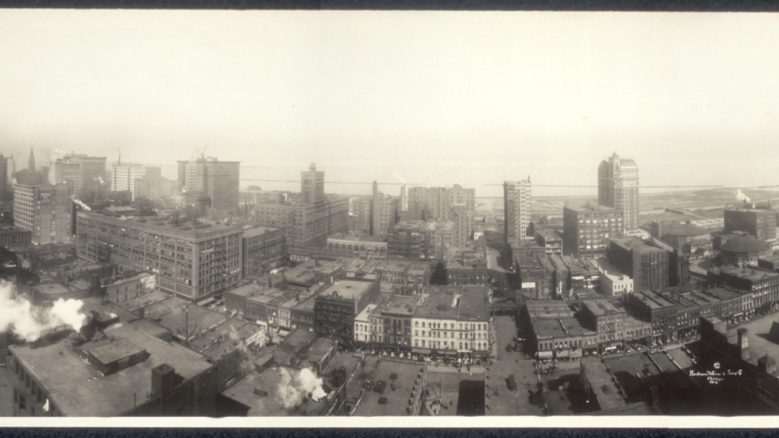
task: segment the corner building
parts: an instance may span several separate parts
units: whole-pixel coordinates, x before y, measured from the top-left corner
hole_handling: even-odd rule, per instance
[[[186,222],[181,223],[161,218],[137,219],[120,219],[93,212],[82,211],[77,214],[77,234],[76,241],[78,257],[89,261],[109,261],[127,269],[141,271],[150,271],[157,274],[159,288],[191,300],[200,300],[231,287],[240,281],[242,268],[241,244],[242,228]]]

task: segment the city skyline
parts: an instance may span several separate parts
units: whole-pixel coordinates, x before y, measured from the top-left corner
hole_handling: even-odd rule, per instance
[[[517,13],[513,14],[391,13],[263,13],[132,11],[4,11],[2,47],[17,62],[0,72],[7,96],[0,105],[0,138],[5,152],[22,161],[31,147],[56,154],[74,150],[115,160],[121,152],[124,161],[169,166],[205,146],[206,154],[261,167],[256,172],[291,180],[308,162],[317,162],[332,181],[413,181],[426,185],[479,187],[482,196],[500,195],[500,183],[531,175],[536,184],[597,185],[597,169],[591,164],[614,152],[634,158],[642,170],[643,185],[719,185],[719,174],[731,174],[734,187],[777,184],[767,163],[779,158],[774,148],[779,132],[771,97],[777,86],[772,75],[778,61],[768,56],[779,33],[776,16],[696,14]],[[690,171],[705,165],[706,172]]]

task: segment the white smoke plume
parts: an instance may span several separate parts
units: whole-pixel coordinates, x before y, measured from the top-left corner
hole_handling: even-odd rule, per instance
[[[406,184],[407,182],[398,172],[394,172],[393,175],[396,179],[400,181],[401,183]]]
[[[241,375],[245,375],[255,370],[255,366],[252,360],[252,355],[247,345],[246,340],[241,338],[234,326],[231,323],[228,336],[233,342],[235,346],[240,352],[240,362],[239,366]]]
[[[80,311],[84,303],[79,300],[59,298],[52,306],[47,308],[33,306],[26,298],[15,296],[13,284],[6,282],[0,282],[0,333],[9,330],[26,341],[32,342],[38,339],[52,329],[65,325],[69,326],[74,330],[79,331],[86,322],[87,316]]]
[[[323,379],[317,376],[313,370],[306,368],[293,375],[286,368],[281,368],[281,380],[279,384],[277,393],[280,400],[285,408],[290,409],[300,405],[305,398],[309,398],[314,401],[318,401],[327,395],[323,388]]]
[[[753,202],[739,187],[736,192],[736,199],[741,202],[751,203]]]

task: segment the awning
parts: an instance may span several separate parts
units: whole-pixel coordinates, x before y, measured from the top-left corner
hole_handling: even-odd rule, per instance
[[[556,351],[556,357],[561,358],[566,358],[570,357],[570,352],[571,351],[567,350]]]

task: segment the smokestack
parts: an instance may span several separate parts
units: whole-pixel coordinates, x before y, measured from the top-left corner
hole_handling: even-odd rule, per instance
[[[153,397],[164,396],[169,395],[173,390],[178,380],[174,368],[167,364],[162,364],[152,369],[151,375],[152,383],[151,393]]]
[[[746,360],[750,358],[749,345],[749,339],[748,330],[745,328],[739,328],[737,331],[737,344],[739,348],[740,357],[742,360]]]

